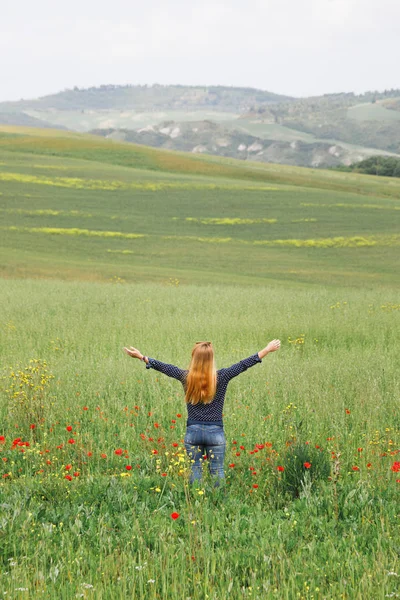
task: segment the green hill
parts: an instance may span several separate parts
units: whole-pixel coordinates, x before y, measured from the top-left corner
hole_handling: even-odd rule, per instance
[[[2,277],[51,277],[73,279],[132,281],[145,280],[168,281],[266,284],[271,281],[294,285],[309,283],[357,286],[391,285],[400,283],[397,256],[400,242],[397,223],[400,205],[400,181],[357,174],[305,169],[170,152],[102,139],[97,137],[53,130],[0,127],[0,207],[1,221],[0,266]]]

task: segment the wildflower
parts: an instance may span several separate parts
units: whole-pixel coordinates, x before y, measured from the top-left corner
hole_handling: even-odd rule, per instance
[[[178,413],[175,415],[179,418],[180,418],[183,416],[179,413]]]
[[[5,443],[5,436],[1,435],[0,438],[0,443],[3,444]]]
[[[346,414],[351,414],[351,412],[347,407],[345,410]]]
[[[91,457],[93,453],[90,451],[88,451],[87,454],[88,457]]]
[[[70,425],[66,426],[66,430],[69,432],[71,432],[73,428],[71,427],[73,426]]]
[[[282,466],[277,466],[277,470],[280,472],[283,472],[284,471],[284,467]]]
[[[105,459],[106,457],[107,459],[107,455],[104,453],[102,453],[101,456],[101,458]]]
[[[266,442],[265,445],[266,448],[270,448],[272,447],[272,443],[270,442]]]
[[[80,476],[80,473],[79,472],[75,472],[73,473],[74,477],[76,477]]]
[[[166,477],[167,475],[167,473],[161,473],[162,478],[163,477]]]
[[[152,452],[154,455],[160,454],[159,453],[157,449],[153,449]]]
[[[241,455],[241,453],[240,452],[236,452],[236,455],[237,457]]]
[[[253,487],[255,489],[257,489],[259,487],[258,484],[253,484],[252,488]]]
[[[234,465],[236,464],[233,463],[229,464],[230,469],[231,468],[234,468],[236,466]]]
[[[72,481],[72,476],[68,474],[68,475],[65,476],[65,479],[69,480],[67,481]]]
[[[30,427],[31,430],[33,430],[37,427],[36,426],[35,424],[31,424]]]
[[[154,425],[155,428],[159,428],[160,427],[159,423],[155,422]]]
[[[68,440],[68,443],[72,445],[73,444],[75,444],[75,439],[72,438]]]
[[[114,452],[116,455],[122,455],[123,451],[121,448],[116,449]]]
[[[400,462],[398,461],[396,461],[396,463],[395,461],[391,467],[391,470],[394,472],[400,472]]]
[[[65,466],[65,470],[71,470],[72,466],[71,464],[68,464]]]
[[[363,448],[360,447],[356,450],[360,453],[363,451]]]
[[[242,444],[240,447],[241,450],[245,450],[245,448]]]
[[[304,462],[303,465],[306,469],[310,469],[311,467],[311,463],[307,462]]]
[[[126,467],[125,467],[127,471],[128,471],[132,470],[132,466],[130,465],[126,465]]]
[[[88,409],[87,405],[86,407],[85,405],[83,408],[84,411],[87,411]]]
[[[367,463],[366,467],[367,465],[367,468],[371,468],[372,467],[372,463]]]
[[[357,466],[353,466],[352,469],[354,471],[359,471],[359,467]]]
[[[170,515],[173,520],[174,520],[178,519],[180,515],[178,514],[180,513],[174,512],[172,513],[170,514],[172,515]]]

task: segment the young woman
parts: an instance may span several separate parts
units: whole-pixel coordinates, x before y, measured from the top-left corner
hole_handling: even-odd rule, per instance
[[[261,362],[264,357],[280,348],[280,341],[275,339],[257,353],[235,364],[228,368],[215,370],[214,351],[211,342],[197,342],[192,350],[192,356],[189,369],[185,370],[143,355],[138,349],[131,347],[123,349],[127,355],[145,362],[147,369],[152,368],[168,376],[178,380],[183,384],[188,413],[187,428],[184,442],[186,450],[192,462],[191,482],[202,479],[202,457],[206,454],[209,461],[209,467],[211,475],[219,479],[224,478],[224,459],[226,443],[223,426],[223,418],[222,414],[226,391],[230,380],[254,365]]]

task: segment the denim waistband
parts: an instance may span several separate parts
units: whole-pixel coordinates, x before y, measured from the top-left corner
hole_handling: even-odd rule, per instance
[[[218,426],[223,427],[223,422],[222,420],[214,421],[206,421],[194,420],[188,419],[187,422],[187,426],[192,425],[193,425]]]

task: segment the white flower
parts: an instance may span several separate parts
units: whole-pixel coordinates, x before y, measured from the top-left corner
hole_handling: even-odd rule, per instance
[[[150,579],[146,582],[149,583],[153,584],[155,581],[155,579]]]

